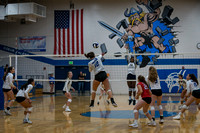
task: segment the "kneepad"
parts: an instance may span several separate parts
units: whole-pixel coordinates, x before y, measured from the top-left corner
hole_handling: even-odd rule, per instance
[[[108,92],[107,93],[111,91],[110,89],[106,91]]]
[[[129,91],[132,91],[132,88],[129,88]]]
[[[189,107],[185,105],[184,106],[183,104],[182,109],[187,109]]]
[[[15,102],[15,99],[12,99],[14,100],[10,100],[13,102]]]
[[[133,110],[134,113],[137,113],[139,111],[137,110]]]
[[[96,93],[96,91],[92,90],[92,93]]]
[[[32,112],[33,107],[29,107],[28,109],[27,107],[27,111]]]
[[[155,108],[156,107],[152,106],[151,105],[150,110],[155,110]]]
[[[132,88],[132,91],[135,92],[137,90],[134,88]]]
[[[68,99],[68,103],[69,101],[71,104],[72,100],[73,99]]]
[[[162,105],[159,105],[159,109],[162,110],[163,109]]]

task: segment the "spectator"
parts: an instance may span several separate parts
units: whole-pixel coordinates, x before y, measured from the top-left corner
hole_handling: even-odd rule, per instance
[[[53,73],[51,73],[49,77],[49,81],[50,89],[50,93],[53,94],[54,92],[53,91],[55,83],[55,78],[53,77]]]
[[[84,90],[85,92],[84,87],[84,81],[79,81],[78,84],[78,95],[80,95],[80,91],[81,91],[83,95],[84,94]],[[80,73],[78,77],[79,80],[84,80],[85,78],[85,76],[82,72],[81,70]]]

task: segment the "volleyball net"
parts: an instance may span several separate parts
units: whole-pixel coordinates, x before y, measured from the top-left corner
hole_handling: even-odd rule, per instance
[[[178,84],[177,80],[179,74],[182,74],[185,79],[187,74],[194,73],[197,77],[199,81],[200,77],[200,53],[153,53],[131,54],[119,53],[117,54],[106,54],[104,57],[103,63],[109,79],[112,88],[115,94],[127,94],[128,87],[127,84],[127,66],[128,64],[127,59],[132,56],[138,59],[135,60],[136,66],[136,77],[142,74],[145,78],[148,74],[149,66],[154,66],[157,70],[161,82],[161,86],[164,93],[176,93],[178,89]],[[90,84],[88,89],[91,89],[94,78],[94,73],[89,73],[87,67],[89,60],[83,55],[67,55],[63,56],[55,55],[9,55],[9,64],[15,67],[15,80],[26,82],[28,78],[34,78],[38,83],[45,84],[43,83],[49,84],[49,77],[52,73],[54,75],[56,84],[62,83],[63,85],[66,80],[68,71],[72,71],[74,75],[73,78],[73,82],[76,83],[83,81]],[[81,70],[86,79],[82,80],[78,80],[78,76]],[[62,88],[62,85],[59,86]]]

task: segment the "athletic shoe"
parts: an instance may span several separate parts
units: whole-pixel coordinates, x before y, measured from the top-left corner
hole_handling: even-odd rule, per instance
[[[112,105],[115,107],[119,106],[114,102],[112,102]]]
[[[180,113],[174,117],[172,118],[175,120],[180,120],[181,116]]]
[[[181,105],[177,108],[179,108],[179,110],[181,110],[183,105]]]
[[[27,123],[27,119],[23,119],[23,123]]]
[[[30,124],[32,124],[32,121],[30,121],[29,118],[27,122]]]
[[[67,112],[71,112],[71,109],[67,108],[64,110]]]
[[[66,104],[64,104],[62,108],[65,109],[66,108]]]
[[[162,124],[164,123],[164,119],[160,119],[159,123]]]
[[[33,122],[28,119],[23,119],[23,123],[27,123],[32,124],[32,123]]]
[[[152,120],[152,122],[151,120],[148,124],[148,126],[156,126],[156,122]]]
[[[184,105],[180,105],[179,108],[179,110],[181,110],[183,106]],[[190,109],[189,108],[189,106],[187,106],[186,110]]]
[[[107,104],[111,104],[110,103],[107,99]]]
[[[7,110],[7,109],[3,112],[7,115],[11,115],[10,110]]]
[[[138,123],[132,123],[134,124],[129,124],[129,127],[138,128]]]
[[[98,105],[101,103],[97,102],[97,106]]]
[[[136,103],[136,100],[133,100],[133,105],[137,104]]]
[[[94,103],[91,103],[89,107],[94,107]]]
[[[129,106],[132,102],[132,99],[129,99]]]

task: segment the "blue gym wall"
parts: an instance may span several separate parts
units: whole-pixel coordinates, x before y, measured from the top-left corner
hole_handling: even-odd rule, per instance
[[[4,70],[3,67],[0,67],[0,110],[3,110],[4,108],[4,98],[2,88],[3,84],[3,80],[2,79],[4,74]]]

